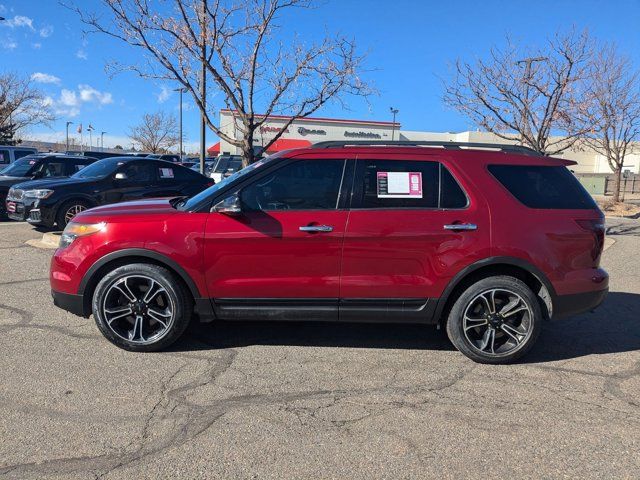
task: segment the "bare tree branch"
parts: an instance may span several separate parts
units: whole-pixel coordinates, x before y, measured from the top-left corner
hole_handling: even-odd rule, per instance
[[[456,61],[453,78],[449,81],[444,82],[444,102],[462,113],[478,126],[504,139],[515,140],[539,152],[552,155],[572,147],[585,132],[582,126],[573,120],[581,101],[577,87],[578,83],[588,75],[589,60],[592,52],[592,43],[586,32],[578,33],[572,31],[567,34],[558,34],[548,41],[546,48],[537,50],[523,48],[508,40],[505,49],[492,49],[486,61],[481,59],[472,64],[460,60]]]
[[[242,149],[246,165],[254,160],[253,142],[255,131],[274,114],[291,117],[289,124],[299,118],[310,115],[331,101],[343,102],[346,96],[366,97],[375,93],[372,87],[360,78],[365,57],[358,54],[353,41],[340,35],[328,35],[319,42],[307,43],[302,41],[288,29],[281,29],[277,22],[287,10],[312,8],[313,0],[171,0],[164,2],[150,2],[146,0],[101,0],[102,8],[100,14],[87,11],[83,4],[69,5],[92,31],[108,35],[144,52],[147,61],[131,65],[111,64],[114,71],[130,70],[143,77],[169,79],[180,83],[191,95],[210,129],[227,142]],[[201,92],[200,70],[203,63],[213,82],[207,82],[208,87],[223,94],[225,107],[233,110],[241,138],[228,134],[213,121],[214,109],[204,103]],[[265,147],[269,146],[279,138],[289,125],[283,125]]]
[[[140,124],[131,127],[129,135],[132,142],[139,144],[141,150],[153,153],[165,153],[179,142],[179,134],[177,121],[174,115],[167,114],[162,111],[150,114],[144,114]]]

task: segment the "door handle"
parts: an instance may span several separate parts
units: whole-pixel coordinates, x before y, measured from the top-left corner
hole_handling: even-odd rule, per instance
[[[312,225],[310,226],[301,226],[300,225],[299,230],[303,232],[329,232],[333,231],[333,227],[328,225]]]
[[[462,224],[446,224],[443,226],[444,230],[459,231],[470,231],[477,230],[477,227],[478,228],[476,224],[464,223],[460,223]]]

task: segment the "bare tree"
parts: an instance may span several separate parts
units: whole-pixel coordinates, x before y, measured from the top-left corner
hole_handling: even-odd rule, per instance
[[[50,103],[42,92],[33,86],[29,77],[23,78],[14,73],[5,73],[0,75],[0,134],[4,143],[13,143],[16,133],[30,126],[41,124],[50,125],[55,119]]]
[[[125,65],[113,64],[117,70],[131,70],[143,77],[177,81],[191,94],[197,106],[204,114],[208,127],[221,138],[242,150],[245,164],[254,161],[254,133],[274,114],[291,116],[265,145],[265,150],[281,136],[295,119],[308,116],[330,101],[344,102],[344,95],[367,96],[374,92],[360,77],[364,57],[357,54],[354,42],[340,35],[330,34],[318,42],[308,42],[296,36],[291,28],[283,29],[277,23],[283,13],[313,7],[313,0],[173,0],[163,3],[144,0],[101,0],[108,16],[87,12],[77,6],[72,7],[92,29],[118,39],[145,52],[147,56],[146,64]],[[224,95],[225,106],[235,111],[235,130],[239,132],[239,138],[214,123],[212,108],[202,100],[202,67],[213,81],[213,87]]]
[[[588,62],[591,54],[592,44],[586,32],[578,33],[572,31],[566,34],[556,34],[543,49],[525,49],[508,40],[505,49],[492,49],[487,59],[470,63],[456,60],[454,78],[444,84],[444,102],[462,113],[478,126],[504,139],[517,141],[539,152],[553,155],[570,148],[584,133],[582,126],[575,121],[575,112],[582,100],[577,85],[588,73]]]
[[[131,140],[139,145],[141,150],[153,153],[164,153],[177,144],[179,140],[179,134],[177,121],[174,115],[168,114],[161,111],[156,113],[144,114],[141,121],[138,125],[131,127],[129,134]]]
[[[633,66],[629,58],[620,55],[614,45],[606,45],[595,53],[591,65],[591,73],[585,84],[585,96],[589,100],[582,105],[580,119],[584,122],[586,132],[584,142],[593,150],[607,159],[609,166],[614,173],[614,185],[613,202],[620,202],[621,178],[625,157],[640,150],[638,143],[640,132],[640,80],[639,73]]]

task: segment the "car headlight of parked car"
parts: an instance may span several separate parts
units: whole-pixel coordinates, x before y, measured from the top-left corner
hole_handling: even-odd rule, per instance
[[[24,197],[40,199],[45,199],[51,196],[54,192],[53,190],[45,189],[35,189],[31,190],[28,190],[24,191]]]
[[[94,224],[85,224],[73,222],[70,222],[66,227],[62,233],[59,245],[60,248],[65,248],[72,244],[77,238],[97,233],[106,230],[106,222]]]

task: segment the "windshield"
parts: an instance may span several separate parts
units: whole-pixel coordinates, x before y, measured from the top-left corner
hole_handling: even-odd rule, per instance
[[[126,157],[123,158],[119,157],[110,158],[97,161],[75,173],[71,178],[79,178],[83,179],[90,178],[101,178],[111,174],[121,165],[125,164],[129,159]]]
[[[26,177],[31,175],[31,171],[35,169],[41,160],[32,156],[26,156],[18,160],[17,160],[2,170],[0,173],[5,176]]]
[[[238,171],[205,190],[190,198],[182,203],[178,203],[175,207],[179,210],[186,211],[192,209],[205,200],[237,179],[247,174],[264,165],[276,157],[272,156],[263,159],[245,168]]]

